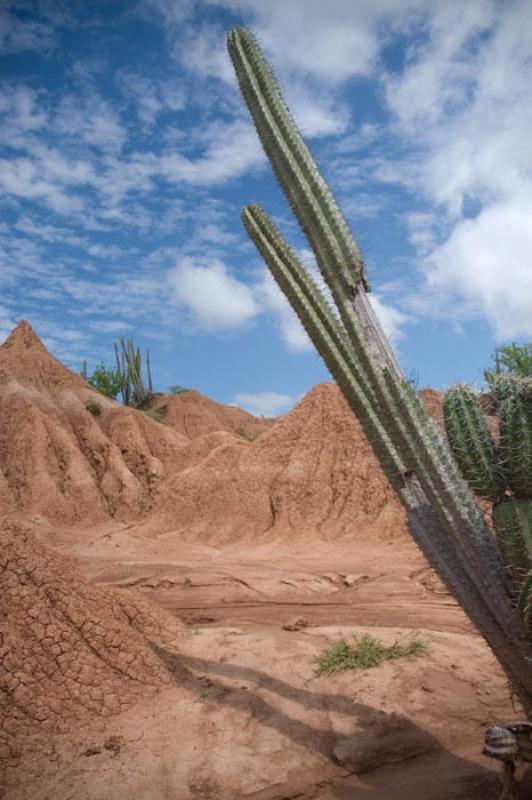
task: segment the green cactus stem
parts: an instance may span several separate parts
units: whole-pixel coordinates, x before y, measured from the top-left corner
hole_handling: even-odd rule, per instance
[[[506,485],[505,476],[499,461],[496,445],[492,437],[476,394],[466,386],[459,384],[449,389],[444,398],[443,404],[445,427],[449,444],[463,475],[478,496],[495,501],[499,500],[504,493]]]
[[[495,505],[492,512],[494,528],[505,565],[511,568],[516,581],[520,583],[525,575],[532,572],[532,502],[525,500],[521,500],[511,497],[505,497],[502,501]]]
[[[521,378],[516,390],[501,403],[499,414],[501,419],[500,449],[505,471],[507,475],[509,487],[518,498],[527,499],[532,499],[532,378]]]
[[[241,90],[255,123],[264,148],[270,160],[276,176],[319,260],[332,261],[336,272],[345,285],[355,289],[360,280],[367,289],[368,283],[361,254],[344,217],[328,186],[322,177],[308,147],[300,135],[280,92],[276,80],[253,35],[243,28],[237,27],[232,30],[228,38],[228,50],[234,64]]]

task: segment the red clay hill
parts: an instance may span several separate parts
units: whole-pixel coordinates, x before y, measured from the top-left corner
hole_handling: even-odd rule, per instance
[[[163,528],[189,539],[223,541],[270,536],[290,536],[335,539],[344,536],[390,538],[406,535],[403,513],[376,460],[359,425],[334,383],[324,383],[311,390],[291,412],[275,420],[258,419],[240,409],[219,404],[194,391],[175,396],[160,395],[155,402],[161,421],[98,395],[84,380],[53,357],[27,322],[21,322],[0,348],[0,503],[24,516],[39,514],[54,525],[92,525],[110,518],[139,521],[155,515]],[[95,415],[87,409],[88,400],[98,403],[100,413]]]
[[[317,385],[291,412],[275,420],[258,420],[240,409],[219,405],[195,392],[156,398],[161,420],[102,397],[80,377],[53,358],[27,322],[21,322],[0,349],[0,510],[4,518],[0,525],[0,774],[12,788],[20,777],[16,765],[40,748],[42,766],[49,733],[66,729],[76,721],[86,721],[88,731],[96,719],[116,714],[172,682],[169,663],[152,643],[163,643],[169,652],[179,651],[183,627],[137,593],[89,585],[72,559],[47,548],[50,526],[81,537],[89,526],[121,519],[182,539],[217,544],[273,538],[316,540],[403,538],[406,534],[404,515],[358,423],[334,383]],[[29,524],[36,514],[48,521],[47,527]]]

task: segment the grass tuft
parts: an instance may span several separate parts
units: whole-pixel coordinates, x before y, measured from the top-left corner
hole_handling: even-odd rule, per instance
[[[370,634],[364,634],[354,638],[352,645],[344,639],[339,640],[323,653],[315,658],[315,666],[314,671],[317,676],[329,675],[336,672],[348,669],[366,669],[378,666],[385,660],[400,658],[411,658],[426,652],[427,642],[416,637],[403,642],[396,640],[388,647]]]

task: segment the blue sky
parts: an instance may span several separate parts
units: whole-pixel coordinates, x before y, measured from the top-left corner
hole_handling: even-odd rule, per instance
[[[406,373],[419,375],[419,385],[443,388],[458,379],[478,383],[497,343],[532,339],[532,37],[531,2],[395,0],[175,0],[0,2],[0,205],[0,335],[3,339],[21,317],[29,320],[54,354],[77,371],[86,358],[90,369],[102,359],[111,365],[113,343],[121,334],[150,349],[156,388],[188,385],[221,402],[235,403],[268,416],[284,412],[311,387],[329,376],[250,243],[239,220],[242,205],[256,201],[268,210],[310,266],[313,259],[275,182],[241,100],[225,48],[226,32],[241,23],[256,33],[279,78],[289,104],[363,249],[378,314],[392,338]]]

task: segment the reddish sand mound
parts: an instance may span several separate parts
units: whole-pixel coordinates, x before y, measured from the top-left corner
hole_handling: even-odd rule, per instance
[[[86,389],[88,385],[80,376],[66,368],[63,364],[50,354],[33,329],[27,321],[22,320],[0,347],[0,384],[5,384],[14,380],[22,384],[51,390],[62,387]]]
[[[117,713],[169,681],[167,670],[149,647],[146,636],[160,641],[161,634],[169,644],[178,640],[182,631],[179,625],[143,600],[127,592],[118,593],[87,585],[72,561],[47,551],[35,539],[35,534],[20,525],[7,525],[0,530],[0,596],[2,600],[0,615],[0,767],[13,763],[22,750],[29,746],[28,737],[66,728],[74,721],[91,716],[107,716]]]
[[[162,415],[164,424],[137,410],[127,408],[96,393],[81,377],[67,369],[49,353],[26,321],[20,323],[0,350],[0,504],[28,515],[39,514],[55,525],[95,524],[112,517],[133,522],[152,517],[188,537],[221,541],[270,535],[335,537],[349,535],[389,538],[406,534],[403,512],[375,459],[360,426],[334,383],[317,386],[290,413],[276,420],[260,420],[240,409],[219,404],[194,391],[175,396],[159,396],[155,407]],[[441,418],[440,394],[429,390],[422,393],[432,415]],[[98,406],[91,414],[91,403]]]
[[[205,434],[220,431],[229,431],[251,442],[272,425],[275,420],[258,418],[240,408],[217,403],[202,395],[194,389],[176,396],[164,395],[157,398],[154,408],[163,414],[164,421],[189,439],[194,439]]]
[[[160,484],[172,466],[177,452],[189,441],[171,428],[162,425],[142,412],[124,407],[99,395],[78,375],[66,368],[49,353],[27,322],[21,322],[0,349],[0,501],[26,513],[38,513],[57,524],[83,523],[93,524],[111,516],[131,519],[148,513],[154,506]],[[91,413],[87,406],[89,400],[98,413]]]
[[[203,537],[216,542],[267,534],[304,537],[318,535],[323,538],[335,538],[345,535],[391,537],[406,534],[403,511],[378,464],[357,420],[350,410],[335,384],[325,383],[316,387],[289,413],[275,422],[272,427],[251,444],[237,444],[232,441],[222,442],[205,457],[182,472],[166,488],[164,500],[172,505],[174,526],[189,538]]]

